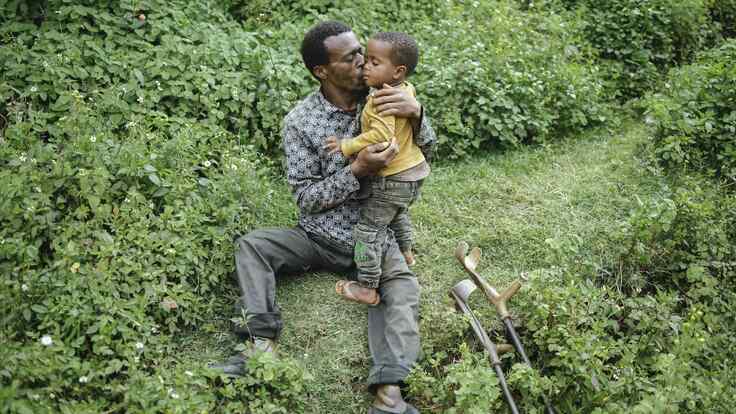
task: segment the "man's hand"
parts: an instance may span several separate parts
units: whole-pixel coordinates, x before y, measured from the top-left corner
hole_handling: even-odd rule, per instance
[[[333,153],[341,152],[341,148],[340,143],[338,138],[334,136],[329,136],[326,141],[326,144],[322,147],[327,150],[328,150],[328,154],[335,154]]]
[[[380,116],[388,116],[392,115],[397,117],[418,120],[421,116],[421,106],[415,98],[403,89],[384,84],[383,88],[375,92],[373,101],[377,111]]]
[[[359,152],[355,160],[350,165],[353,175],[357,177],[362,177],[370,175],[374,175],[383,168],[387,166],[399,152],[398,145],[394,137],[390,143],[377,143],[366,147]]]

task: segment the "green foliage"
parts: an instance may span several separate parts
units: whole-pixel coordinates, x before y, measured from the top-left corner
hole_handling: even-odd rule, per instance
[[[460,413],[477,414],[487,413],[491,409],[497,409],[501,407],[503,402],[497,379],[487,357],[482,354],[470,352],[466,344],[461,344],[458,353],[458,357],[451,364],[431,358],[426,369],[415,369],[408,379],[411,394],[419,396],[428,401],[434,407],[444,407],[442,412],[454,414]]]
[[[221,11],[198,2],[149,2],[144,6],[125,2],[99,7],[50,1],[44,10],[46,14],[40,28],[21,20],[4,24],[0,36],[4,46],[0,51],[0,111],[3,115],[20,102],[39,111],[31,131],[36,134],[56,136],[56,131],[51,126],[69,110],[69,100],[63,93],[73,90],[96,95],[96,111],[107,117],[110,129],[122,129],[132,115],[184,117],[194,122],[217,125],[242,137],[262,151],[274,152],[280,141],[280,125],[282,117],[310,87],[297,54],[280,52],[278,40],[271,40],[268,47],[263,45],[264,38],[270,38],[272,32],[254,33],[244,31]],[[291,32],[284,26],[284,34],[299,33],[300,29]]]
[[[729,38],[736,36],[736,0],[711,0],[710,5],[710,12],[712,20],[720,25],[720,30],[723,36]]]
[[[715,35],[708,19],[718,22],[724,35],[732,35],[734,1],[562,1],[568,11],[543,12],[506,1],[455,2],[423,0],[404,8],[387,1],[144,1],[0,0],[0,273],[6,276],[0,282],[0,412],[232,412],[279,413],[307,411],[311,377],[293,361],[260,354],[249,361],[249,374],[238,380],[224,379],[180,359],[174,342],[214,318],[212,298],[229,293],[233,238],[255,227],[294,222],[293,204],[284,186],[273,183],[271,158],[278,158],[281,120],[294,103],[317,87],[296,53],[303,33],[318,20],[337,17],[351,25],[362,39],[379,30],[406,30],[418,38],[423,56],[413,83],[440,138],[440,153],[452,159],[497,146],[548,142],[610,119],[604,78],[608,77],[625,98],[653,85],[664,68],[686,61]],[[732,405],[734,342],[726,335],[735,329],[732,317],[736,201],[716,184],[704,186],[697,176],[676,176],[657,198],[642,199],[602,243],[612,261],[593,258],[579,235],[551,236],[538,229],[515,248],[525,250],[540,240],[543,247],[531,260],[546,262],[517,306],[521,332],[536,369],[530,370],[510,355],[502,361],[524,412],[540,412],[542,394],[550,395],[561,412],[606,412],[727,411]],[[733,43],[728,43],[691,66],[672,73],[668,89],[649,100],[656,128],[654,149],[669,170],[704,171],[732,181],[734,177]],[[423,313],[422,338],[426,357],[408,382],[418,404],[434,412],[480,413],[505,406],[486,356],[465,346],[467,321],[442,306]],[[515,211],[537,208],[524,192],[507,192]],[[485,320],[495,314],[487,307],[478,311]],[[594,63],[598,55],[606,60],[602,70]],[[487,240],[509,236],[505,234],[484,234]]]
[[[716,293],[717,280],[702,267],[693,267],[688,272],[691,281],[684,304],[676,291],[660,291],[642,295],[629,295],[604,285],[598,286],[589,281],[580,281],[580,276],[553,269],[532,272],[530,283],[514,301],[520,327],[518,331],[534,365],[533,369],[519,363],[519,356],[505,355],[505,369],[517,403],[524,412],[543,412],[543,395],[549,396],[558,412],[583,413],[615,413],[638,412],[644,413],[721,411],[733,403],[733,396],[724,391],[734,385],[730,374],[735,345],[729,334],[734,320],[721,313],[723,307],[732,306],[736,297],[732,292]],[[481,404],[486,413],[489,407],[501,408],[504,404],[483,350],[474,355],[478,362],[470,363],[468,352],[461,347],[462,357],[439,365],[435,356],[427,358],[409,379],[412,391],[422,407],[450,407],[458,412],[473,412],[471,406],[463,405],[464,390],[476,389],[474,404]]]
[[[121,131],[92,107],[99,97],[75,92],[61,94],[70,107],[53,126],[55,131],[45,142],[36,138],[33,131],[36,113],[23,102],[13,107],[0,151],[0,184],[5,192],[0,204],[0,272],[4,274],[1,306],[4,361],[17,361],[5,365],[0,375],[4,392],[11,392],[17,411],[25,404],[33,410],[57,411],[70,404],[69,412],[78,412],[73,402],[80,402],[79,410],[94,412],[125,406],[132,412],[186,412],[188,407],[218,404],[213,400],[199,401],[207,391],[191,381],[181,384],[188,397],[176,402],[163,384],[177,381],[158,361],[175,335],[211,316],[211,297],[226,288],[232,264],[232,238],[258,224],[274,220],[273,193],[268,164],[251,147],[241,146],[230,133],[213,125],[163,117],[130,117]],[[284,394],[283,408],[300,402],[284,389],[266,389],[250,398]],[[229,398],[240,401],[256,382],[234,388]],[[299,385],[294,375],[284,372],[283,387]],[[264,412],[282,412],[264,408]]]
[[[713,41],[717,31],[709,17],[710,0],[620,0],[600,2],[593,0],[554,0],[541,2],[541,7],[566,10],[576,15],[584,37],[597,51],[605,69],[606,78],[613,83],[613,92],[625,99],[639,96],[656,85],[662,73],[674,65],[685,63],[699,50]]]
[[[729,40],[720,47],[702,54],[696,63],[673,70],[670,74],[662,92],[650,94],[647,101],[647,109],[655,129],[653,143],[657,158],[668,171],[697,171],[712,174],[730,183],[736,178],[736,111],[733,106],[736,101],[736,41]]]
[[[437,125],[440,139],[440,149],[454,157],[463,156],[491,144],[509,146],[533,142],[543,142],[567,133],[606,121],[602,83],[590,61],[578,46],[579,40],[571,35],[566,22],[557,17],[523,13],[510,3],[502,2],[473,3],[470,7],[455,7],[449,11],[450,18],[434,22],[437,29],[421,39],[423,58],[417,71],[418,93]],[[466,30],[454,30],[460,21]]]
[[[245,31],[222,10],[190,2],[170,4],[158,0],[142,6],[124,3],[105,8],[49,2],[40,28],[20,18],[4,26],[0,34],[6,46],[0,52],[0,113],[5,114],[20,101],[39,111],[33,133],[52,136],[57,132],[50,127],[67,111],[69,102],[61,92],[71,90],[98,94],[97,111],[108,117],[111,128],[122,128],[131,114],[177,117],[218,125],[254,144],[259,151],[279,156],[281,120],[291,107],[316,86],[304,68],[297,50],[303,33],[326,12],[328,17],[349,22],[361,36],[388,29],[409,31],[420,40],[423,58],[415,79],[420,97],[440,136],[440,151],[455,158],[488,144],[514,145],[527,142],[540,142],[605,121],[602,82],[561,18],[523,13],[506,1],[457,6],[439,1],[427,1],[410,8],[396,8],[392,4],[364,1],[345,3],[326,9],[322,3],[279,3],[272,7],[252,2],[224,5],[245,18]],[[467,31],[454,30],[459,26],[468,27]],[[451,40],[453,49],[443,47]]]

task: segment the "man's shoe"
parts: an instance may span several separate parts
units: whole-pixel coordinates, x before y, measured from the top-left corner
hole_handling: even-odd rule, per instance
[[[275,357],[275,341],[269,338],[253,337],[253,342],[248,344],[246,351],[238,353],[230,357],[226,361],[219,363],[214,363],[208,364],[208,368],[219,372],[227,376],[244,376],[247,371],[246,365],[249,357],[258,352],[272,353]]]
[[[246,375],[247,368],[246,365],[248,358],[244,353],[240,352],[230,357],[226,361],[219,363],[212,363],[208,364],[208,368],[219,372],[223,375],[237,377]]]
[[[376,396],[372,405],[368,410],[368,414],[419,414],[419,412],[413,405],[406,403],[403,399],[399,386],[390,384],[379,385],[376,391]]]

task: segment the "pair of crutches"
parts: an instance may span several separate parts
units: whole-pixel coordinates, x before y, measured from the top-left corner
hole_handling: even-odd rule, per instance
[[[504,352],[512,348],[507,344],[497,345],[491,341],[486,332],[468,305],[469,296],[477,287],[482,291],[490,303],[494,305],[504,325],[507,336],[511,342],[514,350],[520,355],[524,363],[531,366],[514,326],[506,305],[507,300],[517,292],[521,286],[521,281],[527,280],[524,275],[519,279],[515,280],[506,290],[499,294],[486,280],[477,273],[476,269],[481,256],[481,250],[477,247],[473,248],[468,255],[468,245],[464,242],[460,242],[455,251],[455,255],[472,279],[465,279],[455,285],[450,291],[450,295],[454,300],[458,309],[468,316],[472,329],[490,356],[491,363],[497,375],[502,392],[508,404],[512,414],[518,414],[519,410],[508,387],[505,376],[501,368],[501,363],[498,352]],[[543,398],[547,414],[554,414],[555,412],[548,398],[545,394]]]

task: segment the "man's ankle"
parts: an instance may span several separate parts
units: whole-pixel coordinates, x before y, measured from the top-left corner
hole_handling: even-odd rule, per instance
[[[267,353],[276,354],[276,341],[273,339],[265,337],[253,336],[246,342],[246,350],[245,352],[247,355],[251,355],[257,352],[262,352]]]
[[[412,266],[416,264],[415,256],[414,255],[412,250],[410,249],[411,250],[402,251],[402,255],[403,255],[408,266]]]

